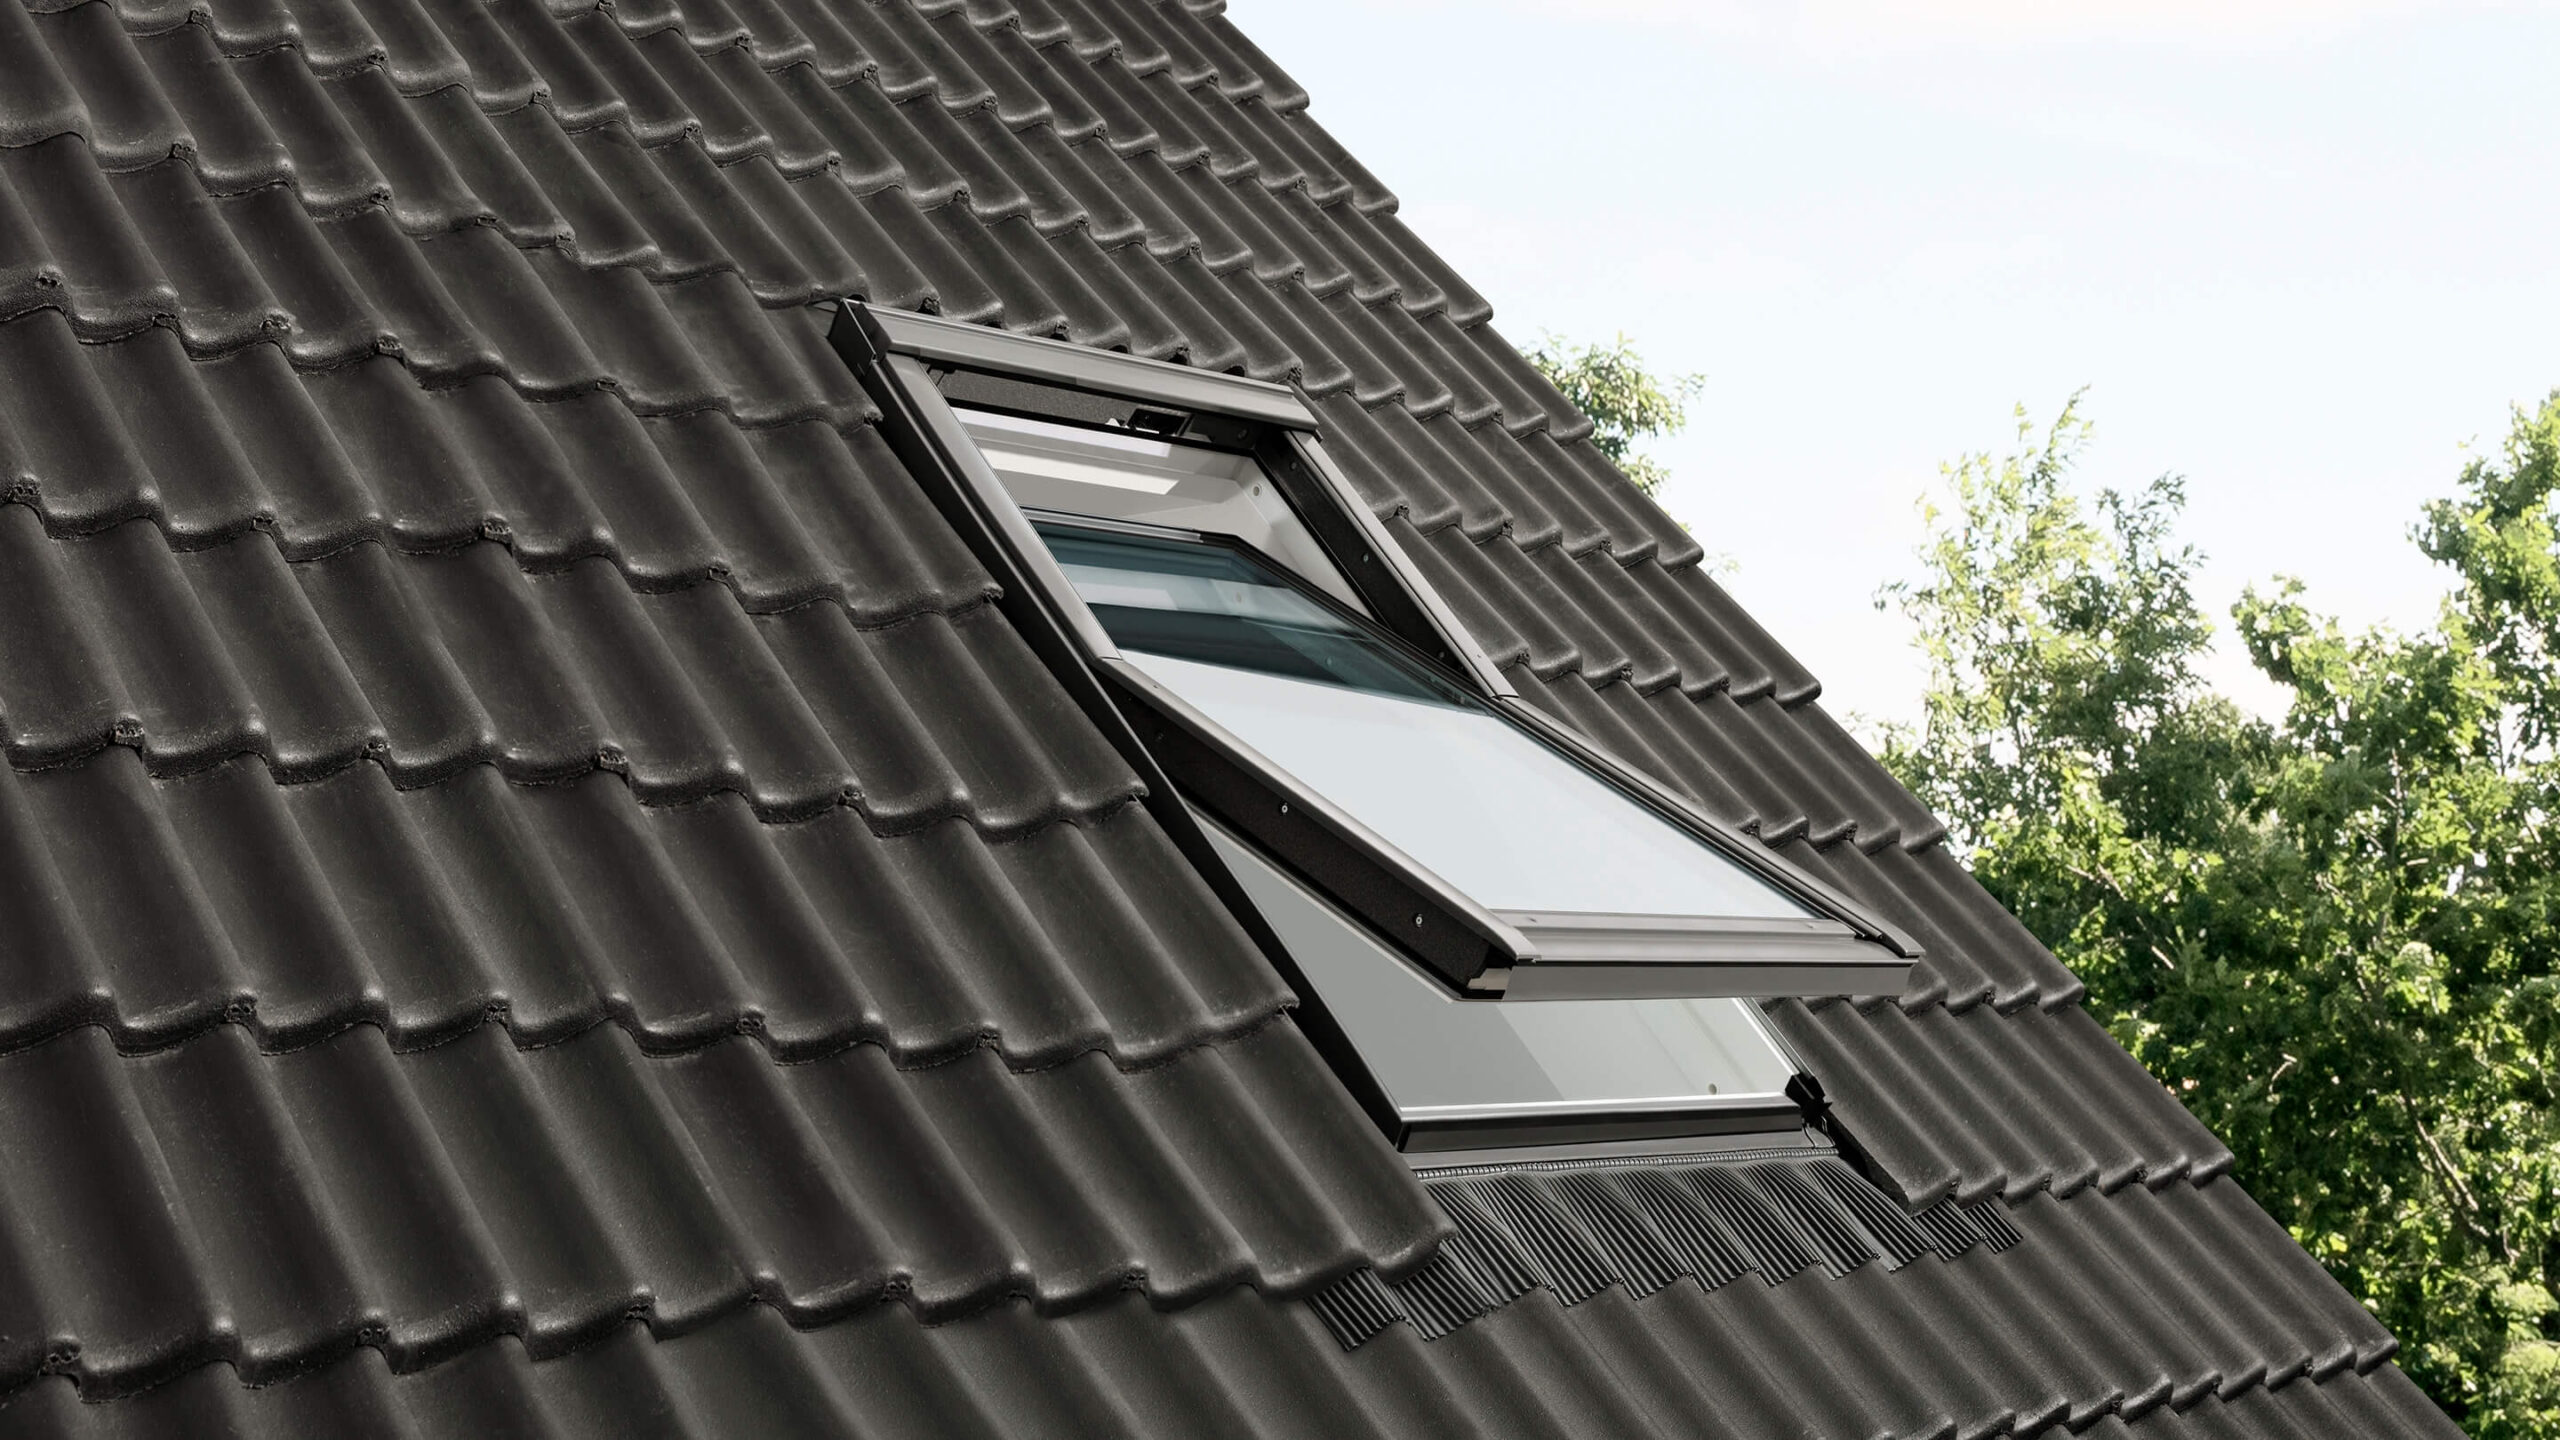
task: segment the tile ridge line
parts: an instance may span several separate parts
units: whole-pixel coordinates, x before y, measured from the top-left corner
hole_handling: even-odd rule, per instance
[[[405,1366],[392,1362],[391,1343],[371,1318],[341,1328],[277,1357],[260,1357],[259,1367],[276,1372],[253,1383],[239,1378],[244,1346],[236,1331],[208,1327],[179,1353],[107,1376],[82,1371],[82,1346],[75,1337],[54,1336],[36,1367],[0,1380],[0,1407],[48,1379],[70,1383],[81,1404],[105,1404],[135,1398],[213,1366],[230,1367],[242,1388],[264,1388],[312,1376],[364,1349],[376,1352],[394,1378],[429,1373],[511,1340],[526,1349],[528,1365],[540,1366],[575,1357],[609,1342],[636,1325],[652,1344],[665,1344],[738,1318],[760,1307],[771,1310],[795,1334],[816,1334],[885,1306],[901,1306],[921,1328],[965,1323],[1015,1304],[1026,1304],[1037,1317],[1053,1318],[1134,1293],[1161,1314],[1194,1310],[1246,1289],[1287,1304],[1326,1281],[1276,1283],[1248,1261],[1247,1273],[1189,1294],[1159,1290],[1142,1271],[1124,1271],[1112,1280],[1045,1297],[1012,1283],[933,1310],[930,1319],[915,1302],[907,1276],[897,1276],[859,1295],[801,1309],[758,1278],[736,1297],[676,1323],[661,1323],[653,1296],[634,1301],[617,1316],[588,1322],[537,1355],[527,1333],[531,1327],[521,1307],[434,1346],[431,1355]]]
[[[817,1063],[864,1050],[880,1050],[899,1074],[920,1074],[963,1063],[980,1054],[992,1056],[1009,1076],[1042,1076],[1099,1056],[1120,1076],[1142,1076],[1177,1066],[1199,1056],[1251,1042],[1282,1024],[1296,1007],[1295,999],[1277,1001],[1227,1021],[1197,1028],[1160,1053],[1133,1056],[1109,1041],[1076,1045],[1051,1055],[1027,1059],[1005,1049],[1001,1033],[977,1032],[973,1042],[905,1053],[866,1026],[861,1031],[824,1045],[786,1045],[773,1039],[765,1025],[740,1022],[674,1044],[654,1044],[622,1004],[608,1004],[575,1026],[529,1037],[519,1034],[503,1004],[483,1005],[468,1023],[440,1029],[414,1043],[405,1043],[381,1017],[379,1004],[271,1047],[260,1035],[251,995],[191,1025],[129,1045],[114,1024],[94,1016],[82,1016],[0,1037],[0,1057],[15,1056],[67,1041],[86,1031],[99,1031],[121,1059],[142,1058],[190,1046],[228,1028],[243,1031],[263,1058],[289,1055],[364,1030],[376,1031],[389,1054],[426,1054],[497,1028],[518,1054],[532,1054],[609,1030],[618,1031],[645,1060],[672,1060],[698,1055],[732,1042],[753,1043],[776,1066],[789,1067]]]
[[[852,785],[805,804],[758,803],[743,775],[716,774],[693,784],[659,787],[631,781],[629,767],[591,754],[575,767],[514,774],[492,744],[450,760],[414,768],[398,766],[386,747],[370,742],[306,766],[280,767],[259,736],[155,767],[146,751],[147,737],[139,727],[96,738],[77,749],[28,762],[0,747],[0,761],[17,774],[33,774],[82,768],[118,750],[132,751],[153,780],[182,779],[251,759],[262,764],[279,787],[324,782],[366,763],[380,767],[395,790],[410,791],[445,785],[476,768],[488,767],[509,785],[535,786],[574,783],[601,773],[619,776],[632,790],[634,803],[650,808],[672,808],[734,795],[761,824],[777,827],[810,823],[838,810],[851,811],[877,839],[894,839],[954,822],[966,824],[986,843],[1000,845],[1028,839],[1058,826],[1098,824],[1147,799],[1146,785],[1135,776],[1096,798],[1054,798],[1013,823],[989,823],[974,805],[937,804],[910,817],[890,819],[872,811]]]
[[[569,574],[582,564],[600,561],[614,569],[636,596],[683,594],[713,586],[727,590],[745,614],[782,617],[813,606],[833,604],[857,631],[873,635],[932,618],[959,622],[1000,603],[1004,592],[991,576],[972,591],[955,591],[955,598],[883,612],[867,612],[854,606],[841,582],[788,589],[761,598],[748,592],[733,563],[720,559],[660,578],[639,571],[619,544],[581,545],[555,555],[528,554],[505,516],[492,512],[467,532],[404,544],[396,523],[377,517],[324,544],[301,544],[288,539],[278,518],[260,512],[195,536],[173,533],[166,503],[120,506],[87,520],[62,521],[46,505],[43,485],[33,481],[0,484],[0,509],[20,504],[34,513],[49,542],[92,540],[134,523],[150,523],[172,555],[191,554],[239,544],[256,534],[274,544],[283,563],[295,566],[323,563],[371,544],[403,559],[454,556],[484,543],[507,550],[518,571],[529,578]]]

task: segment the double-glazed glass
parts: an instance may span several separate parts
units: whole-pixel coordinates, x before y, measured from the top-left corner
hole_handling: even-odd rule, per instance
[[[1123,654],[1147,674],[1478,903],[1495,911],[1720,918],[1803,918],[1810,912],[1756,875],[1583,772],[1476,701],[1240,551],[1214,544],[1043,525],[1051,552]]]

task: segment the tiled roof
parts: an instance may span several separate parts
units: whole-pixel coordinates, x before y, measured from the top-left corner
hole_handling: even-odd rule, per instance
[[[2388,1359],[2392,1343],[2236,1186],[2227,1154],[2078,1009],[2079,986],[1945,851],[1942,829],[1821,711],[1815,681],[1701,570],[1699,547],[1607,468],[1575,417],[1217,6],[1126,0],[0,0],[0,1009],[0,1434],[715,1435],[1677,1434],[1795,1435],[2448,1433]],[[1348,475],[1528,696],[1899,923],[1930,951],[1901,997],[1770,1008],[1821,1078],[1880,1191],[1807,1190],[1789,1222],[1850,1236],[1825,1264],[1723,1267],[1632,1181],[1519,1180],[1525,1281],[1459,1310],[1415,1310],[1495,1198],[1408,1172],[1299,1035],[1285,990],[1135,800],[1139,785],[989,602],[994,587],[887,449],[811,302],[847,295],[1299,384]],[[1406,1309],[1353,1337],[1307,1300],[1366,1283]],[[2015,1244],[1959,1245],[1951,1215],[2014,1227]]]

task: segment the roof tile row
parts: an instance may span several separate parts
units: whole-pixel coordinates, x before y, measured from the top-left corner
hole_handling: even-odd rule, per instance
[[[530,575],[494,543],[416,555],[363,543],[316,560],[288,561],[264,532],[179,552],[146,520],[75,538],[49,539],[25,506],[0,507],[0,606],[14,617],[14,642],[0,662],[0,719],[8,761],[23,768],[67,762],[114,743],[136,747],[156,772],[178,773],[243,754],[259,754],[285,779],[324,774],[370,759],[411,785],[486,763],[528,782],[614,769],[655,804],[737,792],[768,818],[799,818],[848,803],[885,833],[962,815],[989,832],[1013,832],[1127,803],[1141,787],[992,609],[979,603],[866,628],[831,602],[753,614],[720,584],[641,593],[602,558]],[[969,713],[979,723],[957,732],[932,717]]]
[[[1922,1205],[1951,1194],[1970,1201],[1999,1194],[2016,1201],[2039,1189],[2069,1195],[2091,1186],[2108,1192],[2138,1180],[2155,1189],[2175,1183],[2203,1184],[2229,1169],[2231,1152],[2078,1007],[2026,1008],[2005,1015],[1988,1006],[1964,1008],[1788,1001],[1770,1002],[1766,1012],[1823,1082],[1839,1119],[1905,1200]]]
[[[667,1058],[644,1056],[616,1026],[526,1050],[493,1025],[423,1051],[395,1052],[368,1026],[286,1053],[262,1054],[236,1026],[133,1057],[86,1028],[0,1058],[0,1388],[55,1371],[102,1398],[222,1359],[253,1384],[368,1345],[404,1369],[517,1334],[537,1357],[577,1348],[636,1316],[676,1334],[755,1302],[808,1326],[887,1299],[937,1319],[1026,1295],[1044,1310],[1074,1308],[1132,1288],[1174,1307],[1247,1283],[1289,1296],[1365,1263],[1415,1264],[1446,1226],[1294,1029],[1280,1024],[1145,1070],[1121,1071],[1099,1054],[1019,1073],[986,1052],[907,1070],[872,1045],[786,1066],[743,1038]]]
[[[884,840],[844,808],[793,824],[765,825],[733,794],[682,805],[642,806],[616,775],[527,787],[476,766],[435,785],[399,790],[380,767],[363,763],[311,783],[277,786],[256,759],[237,759],[182,778],[151,778],[129,750],[78,765],[0,777],[0,969],[14,978],[0,1007],[0,1049],[20,1048],[75,1026],[100,1025],[126,1050],[160,1047],[224,1023],[246,1026],[262,1048],[289,1048],[361,1023],[380,1026],[400,1049],[432,1044],[495,1019],[523,1045],[547,1043],[610,1021],[657,1053],[751,1033],[784,1061],[875,1043],[910,1065],[990,1046],[1016,1066],[1041,1067],[1096,1049],[1139,1065],[1263,1025],[1291,1000],[1285,988],[1143,812],[1132,806],[996,844],[957,818]]]

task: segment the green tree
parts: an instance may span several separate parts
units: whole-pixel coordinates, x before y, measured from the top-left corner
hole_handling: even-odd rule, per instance
[[[1944,815],[1976,874],[2086,981],[2091,1011],[2235,1152],[2240,1180],[2404,1340],[2401,1364],[2477,1437],[2560,1437],[2560,831],[2560,397],[2556,395],[2427,511],[2415,540],[2449,571],[2452,594],[2426,633],[2349,632],[2311,611],[2296,581],[2249,592],[2233,610],[2239,640],[2288,700],[2280,720],[2255,720],[2201,681],[2197,667],[2212,634],[2191,590],[2199,556],[2173,538],[2184,495],[2175,477],[2082,499],[2069,475],[2089,436],[2074,402],[2040,438],[2021,412],[2016,450],[1948,465],[1917,578],[1878,596],[1910,617],[1931,671],[1920,721],[1885,735],[1886,763]]]
[[[1686,406],[1704,383],[1703,375],[1654,377],[1624,333],[1607,345],[1574,345],[1548,334],[1526,357],[1570,401],[1595,423],[1590,442],[1648,496],[1654,494],[1669,473],[1657,460],[1636,451],[1637,441],[1676,434],[1686,423]]]

